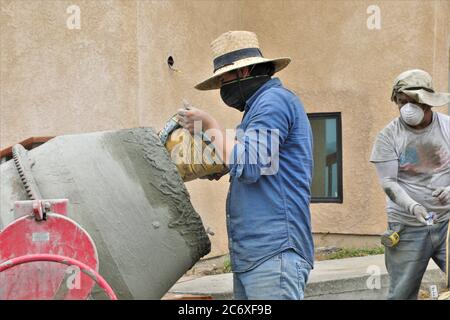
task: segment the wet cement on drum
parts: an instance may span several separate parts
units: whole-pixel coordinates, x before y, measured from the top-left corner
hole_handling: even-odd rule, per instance
[[[68,217],[73,219],[76,212],[76,222],[83,226],[90,226],[88,233],[95,239],[94,243],[101,254],[100,269],[100,273],[105,277],[111,274],[115,275],[114,278],[114,291],[120,299],[133,299],[131,292],[123,278],[116,263],[110,253],[101,233],[97,228],[92,228],[95,224],[93,216],[88,209],[84,207],[83,197],[80,193],[80,188],[73,177],[73,174],[64,161],[64,157],[63,146],[69,142],[71,136],[59,136],[48,141],[43,145],[28,152],[29,158],[34,164],[31,169],[31,173],[36,178],[36,183],[41,192],[44,199],[68,198],[69,202],[68,208],[69,212]],[[0,230],[14,220],[13,214],[14,210],[14,202],[18,200],[29,200],[24,187],[22,183],[12,160],[0,165],[0,172],[1,180],[8,181],[8,184],[0,186],[2,199],[0,217]],[[105,295],[102,289],[95,285],[91,296],[97,299],[104,299]],[[41,160],[40,151],[50,147],[52,156]],[[9,210],[11,211],[8,217],[4,213]],[[4,218],[7,218],[6,225],[2,218],[2,213]],[[51,188],[56,185],[56,189]]]
[[[192,206],[189,195],[177,170],[153,129],[149,128],[130,129],[57,137],[29,152],[30,158],[37,163],[31,169],[44,198],[69,198],[69,216],[83,226],[93,238],[98,250],[100,259],[100,273],[110,282],[120,299],[159,299],[179,277],[210,251],[210,242],[200,218]],[[26,198],[12,162],[8,161],[0,166],[3,178],[7,175],[10,183],[3,186],[1,208],[9,210],[14,200],[22,200]],[[12,219],[2,211],[0,220],[2,224]],[[92,293],[95,298],[101,298],[100,291]]]
[[[114,157],[115,151],[113,146],[120,146],[126,149],[128,157],[135,165],[133,166],[142,185],[151,186],[143,189],[149,201],[153,204],[161,203],[169,207],[169,211],[171,218],[168,227],[176,230],[183,238],[190,249],[190,253],[193,261],[192,265],[202,257],[210,252],[211,246],[210,241],[207,235],[200,217],[189,202],[190,196],[175,166],[171,160],[169,155],[156,133],[152,128],[133,128],[104,134],[106,140],[114,140],[105,144],[109,146],[109,151]],[[139,164],[143,159],[147,163],[145,166]],[[137,147],[141,152],[136,152]],[[118,151],[117,156],[121,155]]]

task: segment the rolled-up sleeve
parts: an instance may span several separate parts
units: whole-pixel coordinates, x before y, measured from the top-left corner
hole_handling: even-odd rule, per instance
[[[255,183],[261,177],[264,168],[273,165],[273,161],[278,161],[279,153],[279,148],[283,143],[287,137],[293,120],[293,114],[290,109],[291,106],[283,99],[275,94],[269,94],[251,107],[255,109],[250,116],[248,124],[244,132],[238,127],[236,134],[236,138],[237,142],[231,151],[229,162],[230,175],[236,177],[240,181],[244,183]]]

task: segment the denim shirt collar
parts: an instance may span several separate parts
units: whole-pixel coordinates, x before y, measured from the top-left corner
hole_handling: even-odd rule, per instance
[[[260,87],[246,102],[245,109],[245,113],[249,110],[254,102],[261,94],[263,92],[272,87],[279,86],[283,85],[282,84],[279,78],[272,78]]]

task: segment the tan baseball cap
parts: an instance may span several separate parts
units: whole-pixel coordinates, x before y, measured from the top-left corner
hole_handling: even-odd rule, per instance
[[[434,107],[443,106],[450,102],[450,93],[443,93],[435,92],[433,88],[432,78],[430,74],[423,70],[417,69],[413,69],[401,73],[395,80],[391,96],[391,100],[394,101],[395,97],[398,93],[403,93],[414,99],[416,102],[425,104]]]

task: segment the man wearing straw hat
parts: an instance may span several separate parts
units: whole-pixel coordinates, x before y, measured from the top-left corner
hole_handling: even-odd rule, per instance
[[[388,231],[384,234],[386,247],[385,260],[390,279],[389,299],[417,299],[421,281],[431,257],[441,269],[448,274],[448,222],[450,215],[450,116],[432,111],[432,108],[446,105],[450,100],[450,94],[434,92],[431,75],[422,70],[415,69],[403,72],[396,78],[390,99],[398,106],[400,115],[380,132],[373,147],[371,162],[375,163],[376,169],[387,197]]]
[[[226,207],[230,256],[234,279],[234,299],[302,299],[310,271],[313,266],[313,243],[309,208],[311,179],[313,166],[312,151],[312,134],[309,122],[301,102],[295,94],[285,88],[278,78],[272,78],[273,74],[285,68],[290,63],[290,58],[267,59],[263,57],[255,34],[247,31],[231,31],[223,34],[211,43],[214,59],[214,72],[212,76],[195,87],[200,90],[220,89],[221,98],[225,104],[244,113],[242,121],[231,135],[225,133],[218,121],[202,110],[190,107],[178,111],[179,123],[186,129],[196,133],[195,124],[201,121],[201,129],[210,137],[229,170],[230,184]]]

